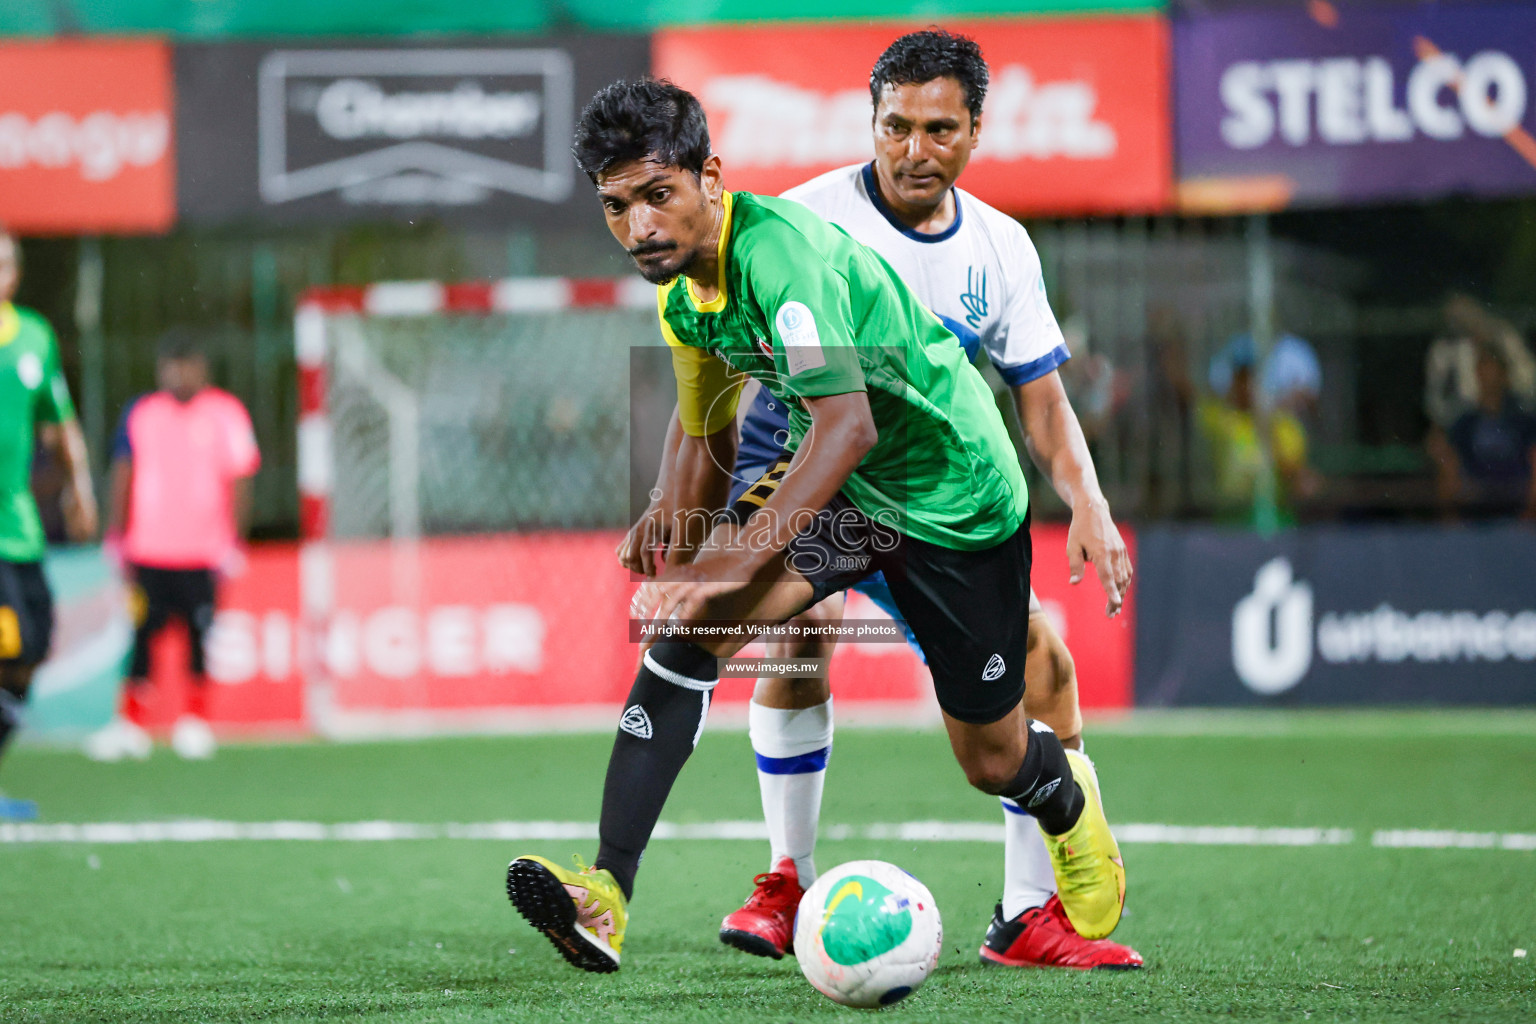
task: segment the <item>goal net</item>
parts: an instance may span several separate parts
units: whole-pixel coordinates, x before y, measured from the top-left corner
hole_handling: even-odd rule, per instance
[[[612,676],[610,661],[623,658],[625,580],[613,562],[614,531],[626,525],[631,508],[631,389],[656,390],[656,382],[633,379],[658,351],[654,289],[639,280],[516,279],[484,284],[395,283],[311,292],[299,304],[295,330],[300,383],[299,458],[303,534],[301,604],[307,628],[303,657],[310,723],[324,734],[355,734],[548,725],[536,712],[568,710],[592,695],[574,684],[563,658],[584,656],[583,673]],[[659,451],[659,438],[645,438],[649,451]]]

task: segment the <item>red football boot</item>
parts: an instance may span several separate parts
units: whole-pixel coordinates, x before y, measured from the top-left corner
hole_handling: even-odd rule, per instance
[[[719,935],[722,942],[753,955],[781,959],[787,951],[793,953],[793,934],[797,908],[805,889],[800,885],[794,860],[785,856],[775,863],[771,872],[754,877],[755,890],[743,907],[724,918]]]
[[[1075,932],[1057,896],[1052,896],[1045,906],[1027,910],[1011,920],[1002,919],[1002,906],[998,904],[980,952],[982,962],[1011,966],[1058,967],[1086,970],[1091,969],[1131,970],[1142,968],[1143,958],[1131,948],[1106,940],[1086,940]]]

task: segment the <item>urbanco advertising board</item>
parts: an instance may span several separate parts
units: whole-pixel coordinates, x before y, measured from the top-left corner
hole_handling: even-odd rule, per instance
[[[179,204],[183,218],[196,224],[249,220],[284,223],[439,218],[491,227],[519,223],[556,225],[593,220],[597,205],[569,152],[576,116],[590,96],[614,78],[643,76],[649,69],[649,43],[644,36],[575,36],[451,42],[224,44],[179,46],[175,55],[180,125]]]
[[[1393,526],[1305,528],[1270,538],[1212,527],[1164,527],[1142,530],[1139,539],[1135,684],[1137,705],[1522,704],[1536,699],[1536,532],[1513,525],[1455,529]]]

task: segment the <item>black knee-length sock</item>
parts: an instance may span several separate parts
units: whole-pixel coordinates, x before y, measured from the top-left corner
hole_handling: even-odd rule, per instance
[[[629,899],[639,863],[670,790],[701,735],[710,702],[710,693],[718,679],[717,658],[695,645],[680,641],[661,641],[647,652],[625,706],[607,771],[600,820],[600,847],[594,866],[610,870]]]

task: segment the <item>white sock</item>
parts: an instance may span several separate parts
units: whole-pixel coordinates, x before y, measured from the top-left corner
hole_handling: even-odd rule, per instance
[[[1005,874],[1002,904],[1004,920],[1010,920],[1029,909],[1043,906],[1057,891],[1057,883],[1049,855],[1037,821],[1012,800],[1000,798],[1004,813],[1005,835]]]
[[[783,857],[793,858],[801,885],[808,888],[817,877],[813,857],[827,762],[833,735],[831,698],[823,704],[799,710],[772,709],[753,702],[749,704],[749,734],[756,756],[762,802],[771,845],[770,866]]]

